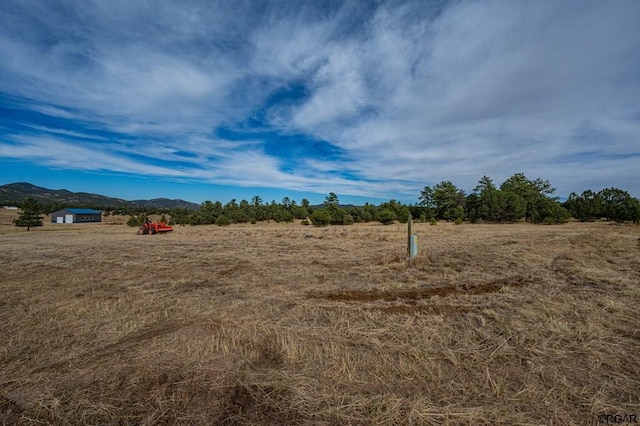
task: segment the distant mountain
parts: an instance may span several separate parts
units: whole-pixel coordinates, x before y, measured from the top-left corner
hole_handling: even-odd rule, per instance
[[[111,207],[121,206],[127,204],[126,200],[108,197],[94,194],[80,192],[76,193],[64,189],[60,190],[54,190],[36,186],[26,182],[19,182],[0,186],[0,200],[4,205],[13,202],[23,202],[28,196],[40,202],[51,203],[59,203],[71,206],[82,204],[89,204],[98,206]]]
[[[179,199],[155,198],[157,199],[145,200],[139,200],[129,201],[130,204],[137,206],[149,207],[172,208],[182,208],[192,210],[196,210],[200,208],[199,204],[194,203]]]
[[[72,192],[64,189],[58,190],[54,190],[36,186],[26,182],[20,182],[0,186],[0,205],[10,205],[23,202],[26,198],[30,197],[40,202],[62,204],[66,207],[82,206],[111,207],[119,207],[126,206],[134,208],[139,207],[162,208],[184,208],[192,210],[198,209],[200,205],[182,200],[176,199],[159,198],[150,200],[140,200],[128,201],[123,199],[108,197],[96,194],[81,192]]]

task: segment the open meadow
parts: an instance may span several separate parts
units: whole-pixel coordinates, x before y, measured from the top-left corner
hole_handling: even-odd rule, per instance
[[[556,226],[528,225],[414,224],[419,240],[419,256],[412,265],[406,262],[406,225],[362,224],[321,228],[291,224],[261,223],[254,225],[178,227],[170,234],[137,236],[134,228],[109,223],[60,225],[49,223],[29,231],[9,225],[13,212],[2,211],[0,218],[0,424],[355,424],[581,425],[598,423],[605,414],[640,415],[640,227],[607,223],[572,223]]]

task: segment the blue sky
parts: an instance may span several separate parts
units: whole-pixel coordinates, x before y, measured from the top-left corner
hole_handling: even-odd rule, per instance
[[[488,1],[186,1],[74,0],[60,1],[2,0],[0,10],[0,184],[25,181],[50,188],[92,192],[129,199],[164,197],[193,201],[247,199],[259,194],[265,201],[308,198],[312,203],[321,202],[330,191],[338,194],[342,202],[378,202],[391,199],[414,203],[423,187],[448,179],[468,193],[484,174],[500,183],[516,172],[549,180],[560,195],[615,186],[640,197],[640,2],[588,0]]]

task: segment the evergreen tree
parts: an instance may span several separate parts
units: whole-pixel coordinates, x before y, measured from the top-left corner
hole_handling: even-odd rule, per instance
[[[348,214],[344,216],[343,220],[343,224],[346,225],[353,225],[355,221],[352,215]]]
[[[32,198],[27,198],[23,204],[21,210],[21,212],[18,218],[14,219],[15,226],[22,227],[27,227],[27,231],[29,231],[31,227],[37,227],[43,225],[43,217],[40,215],[41,211],[40,207],[37,202],[37,201]]]
[[[335,225],[340,225],[344,223],[344,216],[347,214],[345,210],[339,207],[339,200],[337,195],[332,191],[326,198],[324,202],[325,210],[327,210],[331,218],[329,223]]]
[[[602,217],[602,212],[603,208],[599,193],[597,193],[591,190],[586,190],[579,196],[575,193],[571,193],[564,205],[570,212],[572,216],[581,221],[592,221]]]
[[[325,207],[327,207],[331,209],[337,209],[339,205],[339,201],[338,197],[334,192],[330,192],[328,196],[326,198],[324,202]]]
[[[331,215],[328,209],[322,209],[318,210],[315,210],[312,214],[310,218],[313,225],[319,227],[328,226],[331,221]]]
[[[200,209],[191,216],[191,224],[195,225],[206,224],[214,224],[219,216],[223,213],[223,207],[220,201],[212,202],[208,200],[201,204]]]
[[[640,201],[634,198],[626,191],[616,188],[608,188],[601,190],[598,194],[602,204],[602,215],[608,220],[613,220],[617,222],[632,221],[637,224],[640,220]]]
[[[305,219],[308,217],[309,213],[309,209],[303,206],[295,206],[292,211],[293,216],[297,219]]]
[[[134,227],[138,227],[140,226],[148,220],[148,217],[146,213],[142,213],[139,215],[133,215],[129,218],[127,222],[127,226]]]
[[[511,222],[516,221],[524,216],[525,212],[525,201],[520,195],[512,191],[504,191],[496,188],[491,179],[487,176],[483,176],[479,181],[478,185],[474,189],[474,193],[467,197],[467,206],[469,218],[473,222],[479,220],[491,222]]]
[[[379,210],[377,215],[378,221],[380,221],[382,224],[387,225],[391,224],[397,219],[395,214],[394,211],[389,208],[384,207]]]
[[[539,203],[531,218],[532,223],[557,224],[567,223],[571,217],[570,212],[555,200],[546,197],[543,202]]]
[[[377,210],[376,206],[368,203],[365,203],[362,214],[361,218],[362,222],[367,222],[374,221],[376,218],[377,214]]]
[[[536,212],[536,210],[545,210],[548,206],[546,200],[555,192],[555,188],[547,181],[538,178],[534,180],[530,180],[522,173],[516,173],[501,184],[500,190],[504,192],[513,193],[522,197],[525,203],[525,211],[524,216],[526,221],[529,221]],[[541,214],[538,211],[538,216]]]
[[[463,190],[459,190],[451,181],[443,181],[432,187],[426,186],[421,193],[420,199],[422,206],[433,211],[435,217],[439,219],[452,220],[464,218],[465,195]]]
[[[223,213],[216,218],[215,224],[219,226],[226,226],[230,224],[230,221]]]

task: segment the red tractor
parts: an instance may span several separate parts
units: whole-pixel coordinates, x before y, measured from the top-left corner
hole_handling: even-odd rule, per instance
[[[138,235],[151,234],[163,233],[173,231],[173,227],[168,225],[163,222],[152,222],[148,220],[142,224],[139,229],[137,233]]]

